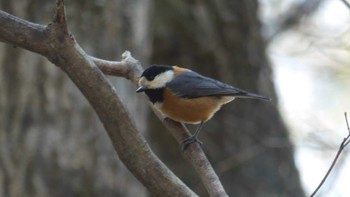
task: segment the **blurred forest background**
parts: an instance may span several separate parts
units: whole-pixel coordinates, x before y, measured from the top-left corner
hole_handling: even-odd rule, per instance
[[[291,130],[301,130],[290,135],[281,115],[281,111],[290,126],[301,122],[310,122],[312,118],[300,120],[301,114],[317,113],[319,105],[308,108],[301,98],[291,102],[308,84],[303,79],[309,79],[305,72],[291,72],[295,63],[299,66],[312,63],[295,62],[308,54],[306,43],[317,43],[314,17],[330,3],[337,1],[339,6],[347,10],[340,0],[244,0],[195,1],[175,0],[72,0],[66,2],[69,28],[81,46],[87,53],[97,57],[112,60],[119,60],[123,50],[129,50],[145,66],[152,64],[163,64],[184,66],[235,86],[272,97],[272,103],[250,100],[238,100],[224,107],[203,129],[199,138],[205,143],[203,147],[230,196],[289,197],[304,196],[304,191],[295,162],[303,170],[300,154],[294,155],[294,148],[290,139],[299,146],[304,136],[311,136],[320,151],[326,146],[333,152],[342,136],[329,143],[330,135],[325,137],[317,134],[321,130],[329,127],[310,125],[307,134],[302,134],[302,128],[294,126]],[[135,197],[152,196],[131,174],[119,160],[95,113],[71,81],[56,67],[41,56],[0,42],[0,196],[8,197],[36,196],[40,197],[49,196],[110,196]],[[142,97],[135,94],[136,87],[124,79],[109,77],[139,127],[155,152],[174,172],[201,196],[207,195],[194,171],[181,155],[180,147],[149,109]],[[22,1],[0,0],[0,9],[35,23],[48,24],[53,14],[55,1],[34,0]],[[323,67],[311,66],[322,73],[343,73],[343,68],[335,67],[330,63]],[[318,183],[326,170],[318,169],[319,178],[313,181]],[[283,61],[292,66],[287,69],[278,67]],[[286,59],[293,53],[300,53],[304,55],[294,55],[294,62]],[[337,120],[344,120],[340,114]],[[320,124],[325,121],[316,118]],[[331,43],[336,47],[336,42]]]

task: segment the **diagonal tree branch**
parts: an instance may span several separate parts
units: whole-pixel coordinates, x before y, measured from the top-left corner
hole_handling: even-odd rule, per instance
[[[348,120],[346,111],[344,115],[345,117],[346,124],[348,132],[348,133],[347,137],[345,137],[340,145],[336,155],[332,163],[327,172],[323,178],[320,183],[310,196],[311,197],[315,196],[316,194],[322,186],[326,180],[333,169],[340,155],[346,146],[349,144],[350,140],[350,129]]]
[[[49,60],[64,71],[77,86],[95,110],[106,130],[119,157],[128,168],[155,196],[196,196],[196,194],[192,191],[163,164],[150,149],[144,139],[137,130],[130,117],[121,102],[114,89],[106,79],[102,73],[79,46],[71,35],[65,29],[64,10],[63,1],[58,1],[57,12],[55,18],[60,20],[54,20],[53,23],[46,27],[39,25],[33,24],[0,11],[0,37],[7,42],[41,54],[48,58]]]
[[[198,144],[194,143],[185,150],[184,153],[185,156],[196,170],[208,192],[210,196],[227,196],[227,195],[219,179],[211,165],[202,149]],[[139,64],[138,61],[131,56],[130,52],[127,51],[122,54],[123,59],[121,62],[117,62],[102,60],[94,57],[90,57],[98,66],[105,74],[116,76],[120,76],[128,79],[136,84],[140,75],[139,67],[134,65]],[[177,122],[170,119],[167,119],[149,103],[153,110],[160,120],[164,120],[163,123],[173,136],[177,140],[179,144],[185,139],[191,136],[187,128],[182,124]]]
[[[35,24],[16,17],[0,10],[0,41],[8,43],[40,54],[48,58],[52,63],[61,68],[71,79],[77,86],[95,110],[109,135],[113,145],[120,158],[133,174],[156,196],[197,196],[193,192],[176,177],[154,154],[136,128],[121,102],[113,87],[111,86],[102,73],[125,78],[136,84],[142,70],[141,64],[137,60],[133,58],[129,52],[124,52],[122,61],[108,61],[89,56],[83,51],[69,32],[66,22],[63,0],[58,0],[56,13],[53,20],[53,23],[46,26]],[[194,144],[187,148],[184,154],[191,163],[198,173],[210,196],[227,196],[225,191],[216,174],[201,148],[198,145]],[[182,124],[169,120],[163,122],[179,143],[191,135]],[[160,119],[164,118],[158,111],[154,110]]]

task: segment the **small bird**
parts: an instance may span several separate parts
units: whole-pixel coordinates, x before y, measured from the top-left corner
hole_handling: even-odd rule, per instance
[[[185,149],[190,144],[196,142],[202,144],[197,137],[204,123],[211,119],[216,112],[225,104],[230,102],[236,98],[249,98],[265,100],[270,100],[270,98],[245,91],[213,79],[208,77],[203,76],[189,69],[183,68],[177,66],[157,65],[152,65],[143,72],[138,82],[139,88],[135,91],[138,93],[143,92],[148,96],[150,100],[159,111],[167,117],[176,121],[191,124],[199,124],[199,125],[194,134],[182,142],[182,148]]]

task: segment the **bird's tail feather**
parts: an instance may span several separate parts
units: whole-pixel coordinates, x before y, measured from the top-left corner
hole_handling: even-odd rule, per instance
[[[264,96],[252,93],[245,93],[243,94],[238,95],[235,97],[240,98],[245,98],[258,99],[262,100],[271,101],[271,98]]]

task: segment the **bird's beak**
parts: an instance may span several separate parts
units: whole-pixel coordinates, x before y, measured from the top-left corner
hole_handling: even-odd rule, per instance
[[[136,93],[139,93],[145,91],[147,88],[143,86],[140,86],[136,91]]]

